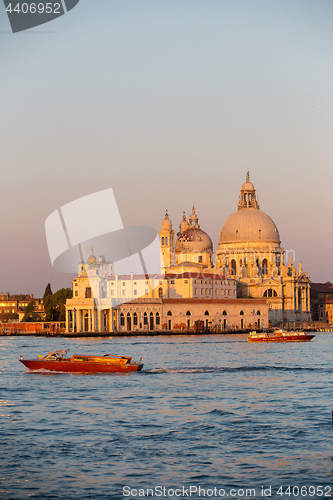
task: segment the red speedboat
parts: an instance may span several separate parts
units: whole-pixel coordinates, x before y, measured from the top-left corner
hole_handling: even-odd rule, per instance
[[[312,334],[308,334],[303,331],[298,332],[292,331],[287,332],[281,329],[276,329],[272,335],[264,332],[263,333],[259,333],[255,331],[251,332],[248,337],[248,342],[307,342],[312,340],[316,336]]]
[[[21,355],[20,360],[29,370],[45,370],[57,372],[80,373],[124,373],[136,371],[141,371],[144,365],[141,362],[142,358],[137,362],[133,362],[131,357],[119,356],[115,356],[107,354],[103,356],[81,355],[74,355],[71,357],[65,357],[68,350],[59,350],[48,353],[46,356],[38,356],[38,359],[24,359]]]

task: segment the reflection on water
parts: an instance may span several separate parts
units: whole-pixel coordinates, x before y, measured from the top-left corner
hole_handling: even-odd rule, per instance
[[[157,485],[173,488],[192,485],[204,488],[236,488],[272,486],[272,498],[281,498],[277,493],[278,485],[330,485],[332,478],[332,429],[331,422],[333,369],[331,359],[333,335],[321,333],[311,343],[268,345],[247,344],[245,336],[194,336],[105,339],[77,339],[0,337],[1,373],[0,429],[1,457],[0,497],[4,499],[48,498],[79,499],[121,499],[124,485],[134,488],[153,488]],[[33,358],[39,353],[69,348],[71,353],[132,355],[135,360],[142,357],[146,367],[142,373],[85,375],[28,372],[18,360],[20,355]]]

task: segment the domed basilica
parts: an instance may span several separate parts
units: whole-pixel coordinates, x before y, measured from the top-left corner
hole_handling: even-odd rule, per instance
[[[269,306],[269,319],[273,325],[280,322],[297,321],[307,321],[311,319],[310,310],[310,282],[309,273],[303,271],[301,262],[298,270],[293,266],[291,256],[288,263],[284,263],[285,252],[281,244],[278,230],[272,219],[260,209],[256,191],[247,173],[246,181],[241,188],[238,205],[238,210],[227,219],[220,232],[219,247],[214,253],[211,238],[201,229],[194,207],[188,221],[184,214],[179,226],[180,230],[175,243],[175,233],[172,227],[172,223],[167,213],[162,223],[162,228],[159,232],[162,258],[161,269],[164,273],[177,275],[185,273],[213,273],[237,281],[237,298],[266,298]]]

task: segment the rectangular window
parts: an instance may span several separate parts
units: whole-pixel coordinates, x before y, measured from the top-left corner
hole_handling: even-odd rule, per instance
[[[198,290],[196,288],[195,291],[195,295],[197,295]]]
[[[125,286],[125,282],[121,283],[124,285],[122,286]]]
[[[137,290],[134,290],[134,295],[137,295]]]
[[[148,294],[148,289],[145,289],[145,294]]]
[[[122,295],[125,295],[125,290],[122,290]]]
[[[171,284],[175,284],[175,280],[171,280]]]
[[[134,286],[135,285],[138,283],[134,282]]]
[[[85,298],[91,298],[91,288],[89,287],[85,289]]]
[[[198,262],[201,263],[202,263],[202,256],[198,256]]]
[[[185,280],[184,283],[187,284],[188,284],[188,280]]]
[[[77,298],[78,295],[78,291],[75,291],[75,295]]]
[[[114,294],[114,290],[111,290],[111,296],[115,295]]]

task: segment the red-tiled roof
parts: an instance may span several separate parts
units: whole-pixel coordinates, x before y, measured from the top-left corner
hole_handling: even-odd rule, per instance
[[[205,298],[201,299],[197,298],[184,298],[164,299],[163,297],[162,302],[166,304],[175,304],[177,303],[182,304],[187,303],[198,304],[202,303],[203,304],[232,304],[230,303],[237,304],[248,304],[253,303],[258,304],[266,304],[268,300],[264,299],[253,299],[255,298],[247,299],[242,298],[236,299],[229,299],[225,298],[221,299],[215,299]]]
[[[326,283],[317,283],[311,282],[311,289],[312,291],[321,292],[333,292],[333,285],[331,282],[327,281]]]

